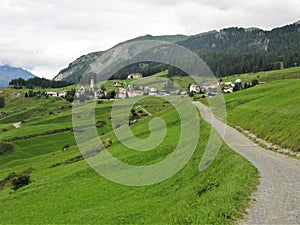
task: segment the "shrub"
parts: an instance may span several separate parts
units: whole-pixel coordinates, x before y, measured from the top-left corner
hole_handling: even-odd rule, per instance
[[[5,153],[13,151],[14,148],[13,145],[4,141],[3,140],[0,144],[0,155],[1,155]]]
[[[194,97],[195,93],[194,92],[190,92],[188,93],[189,97]]]
[[[17,174],[14,172],[7,174],[9,175],[5,177],[4,180],[0,180],[0,190],[2,190],[6,188],[7,187],[12,186],[12,189],[16,191],[17,190],[22,187],[29,184],[31,181],[29,174],[35,169],[33,168],[29,168],[18,174]]]
[[[4,108],[5,106],[5,101],[4,97],[0,97],[0,108]]]
[[[257,79],[253,79],[255,80],[252,80],[252,86],[256,86],[259,82]]]
[[[77,155],[77,156],[70,158],[65,161],[65,164],[69,164],[77,162],[84,159],[82,155]]]
[[[14,177],[11,182],[12,184],[12,189],[16,191],[17,190],[22,187],[28,185],[30,182],[30,176],[28,175],[19,175],[15,177]]]
[[[107,138],[104,142],[103,140],[103,144],[105,147],[106,148],[112,145],[112,142],[111,138]]]

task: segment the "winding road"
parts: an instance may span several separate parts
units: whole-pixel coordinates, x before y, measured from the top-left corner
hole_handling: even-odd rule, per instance
[[[241,223],[244,224],[280,224],[284,225],[289,224],[300,224],[300,161],[281,154],[266,150],[257,145],[233,128],[230,127],[214,117],[208,107],[199,102],[192,102],[200,111],[202,117],[215,128],[222,137],[228,146],[251,162],[258,170],[260,174],[260,184],[257,191],[254,196],[256,200],[252,205],[249,212]]]

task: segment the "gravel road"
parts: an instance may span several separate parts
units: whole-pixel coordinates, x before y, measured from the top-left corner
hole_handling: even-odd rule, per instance
[[[266,150],[257,145],[236,130],[226,125],[225,134],[224,136],[224,128],[225,124],[212,116],[210,110],[206,106],[199,102],[193,102],[199,109],[203,118],[212,125],[221,135],[226,143],[235,151],[250,161],[258,170],[260,174],[260,184],[257,191],[254,196],[256,200],[252,205],[249,212],[241,223],[244,224],[295,224],[300,225],[300,161],[271,151]]]

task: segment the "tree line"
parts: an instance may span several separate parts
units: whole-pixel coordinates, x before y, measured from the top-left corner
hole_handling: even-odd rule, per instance
[[[35,87],[46,88],[60,88],[65,87],[70,85],[72,84],[66,81],[57,81],[51,80],[44,78],[35,77],[27,80],[26,80],[22,78],[12,79],[9,84],[11,86],[16,89],[22,89],[23,87],[27,88],[32,89]]]

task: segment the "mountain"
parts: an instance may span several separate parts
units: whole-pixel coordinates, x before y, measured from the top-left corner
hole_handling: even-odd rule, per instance
[[[35,75],[34,75],[30,72],[21,68],[11,67],[7,65],[3,65],[5,66],[0,66],[0,87],[7,87],[12,79],[20,78],[20,77],[26,80],[27,79],[35,77]]]
[[[129,40],[122,43],[143,40],[159,40],[170,41],[187,48],[199,55],[208,65],[218,78],[219,77],[242,73],[264,71],[279,69],[283,67],[289,68],[300,64],[300,23],[297,22],[292,24],[274,29],[270,31],[266,31],[256,27],[246,28],[238,28],[236,27],[226,28],[219,31],[212,31],[190,36],[178,35],[172,36],[154,36],[148,35]],[[58,75],[53,79],[58,80],[65,80],[71,82],[78,82],[79,78],[84,74],[92,63],[105,52],[95,52],[80,57],[73,62],[66,68],[60,71]],[[150,65],[157,68],[157,65]],[[129,69],[128,69],[125,71],[133,71]]]
[[[211,32],[204,35],[195,35],[185,40],[177,42],[178,44],[183,46],[189,49],[199,53],[208,52],[218,52],[237,53],[260,52],[264,53],[267,52],[273,52],[280,55],[285,53],[290,50],[296,51],[300,50],[300,23],[295,23],[290,25],[279,28],[276,28],[270,31],[265,31],[258,28],[239,28],[233,27],[224,29],[219,32]]]
[[[94,61],[104,53],[104,51],[100,51],[98,52],[93,52],[86,55],[84,55],[80,57],[68,65],[68,67],[61,70],[58,74],[54,79],[55,81],[64,80],[74,83],[77,83],[79,79],[85,72]],[[182,41],[188,38],[188,36],[180,35],[174,35],[156,36],[147,35],[143,36],[128,40],[124,42],[120,43],[115,46],[114,47],[127,43],[136,41],[151,40],[155,40],[166,41],[176,43],[174,42]]]

